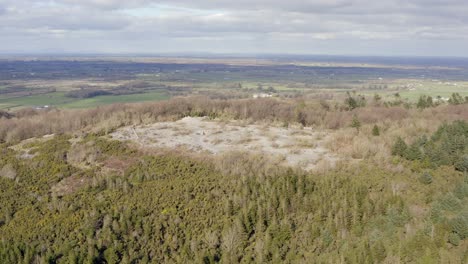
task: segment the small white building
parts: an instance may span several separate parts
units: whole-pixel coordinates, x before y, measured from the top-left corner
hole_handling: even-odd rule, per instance
[[[258,94],[253,94],[253,98],[257,99],[258,98],[268,98],[273,96],[270,94],[264,93],[260,93]]]

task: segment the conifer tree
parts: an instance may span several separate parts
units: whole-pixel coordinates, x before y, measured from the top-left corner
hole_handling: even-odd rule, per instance
[[[398,137],[395,143],[392,148],[392,155],[395,155],[403,157],[408,147],[405,141],[400,137]]]
[[[372,130],[372,135],[375,136],[380,136],[380,130],[378,126],[376,125],[375,124]]]
[[[419,179],[421,183],[425,184],[428,185],[426,184],[431,184],[433,180],[433,178],[431,174],[427,172],[423,173]]]
[[[351,127],[356,129],[359,133],[361,127],[361,123],[356,115],[354,115],[352,120]]]
[[[422,153],[417,143],[412,143],[409,148],[407,148],[404,154],[404,157],[409,160],[418,160],[422,159]]]

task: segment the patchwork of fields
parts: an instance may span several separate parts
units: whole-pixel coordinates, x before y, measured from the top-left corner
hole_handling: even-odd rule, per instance
[[[348,92],[355,92],[370,97],[378,94],[387,100],[398,94],[404,100],[415,101],[422,95],[429,95],[435,98],[448,98],[454,93],[458,93],[463,97],[468,96],[468,65],[460,64],[456,67],[447,67],[441,62],[420,62],[416,60],[402,65],[390,64],[384,60],[371,63],[346,63],[319,61],[294,61],[214,59],[198,60],[169,60],[143,60],[127,61],[107,59],[97,60],[68,60],[63,58],[59,60],[29,60],[18,61],[0,60],[0,109],[13,110],[26,107],[41,108],[47,107],[70,108],[86,108],[115,103],[127,103],[162,100],[176,96],[199,95],[222,99],[237,98],[250,98],[255,94],[261,93],[281,97],[304,97],[327,100],[341,98]]]

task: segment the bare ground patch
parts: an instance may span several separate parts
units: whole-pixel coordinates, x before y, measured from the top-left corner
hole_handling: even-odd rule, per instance
[[[51,191],[54,195],[59,196],[63,196],[65,195],[74,193],[84,187],[91,183],[91,179],[83,176],[83,175],[76,174],[69,177],[65,178],[56,184],[57,185],[52,186]]]
[[[307,170],[314,169],[317,165],[321,166],[325,163],[329,166],[333,166],[337,160],[337,156],[331,153],[325,146],[329,136],[326,132],[316,131],[311,128],[289,127],[289,128],[230,122],[222,122],[210,120],[203,118],[186,117],[175,122],[162,122],[149,125],[124,127],[111,134],[113,139],[136,142],[144,148],[151,147],[174,149],[183,149],[198,152],[206,152],[216,155],[234,151],[243,151],[258,154],[267,155],[277,162],[282,159],[281,164],[301,168]]]

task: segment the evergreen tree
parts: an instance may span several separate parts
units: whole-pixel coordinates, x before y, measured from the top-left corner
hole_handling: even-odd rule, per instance
[[[421,183],[425,184],[428,185],[426,184],[431,184],[433,180],[433,178],[431,174],[427,172],[423,173],[419,179]]]
[[[375,124],[372,130],[372,135],[375,136],[380,136],[380,130],[378,126],[376,125]]]
[[[404,157],[409,160],[418,160],[422,159],[422,153],[417,143],[412,143],[409,148],[407,148],[404,154]]]
[[[361,127],[361,123],[356,115],[354,115],[352,120],[351,127],[356,129],[359,133],[359,131]]]
[[[378,104],[379,104],[382,98],[379,94],[375,94],[374,97],[374,102]]]
[[[348,96],[345,100],[345,104],[346,104],[349,110],[352,110],[358,107],[358,103],[356,99],[349,95]]]
[[[392,155],[395,155],[403,157],[405,154],[408,147],[405,141],[400,137],[398,137],[395,143],[392,148]]]
[[[448,238],[448,242],[455,246],[459,246],[459,245],[461,241],[461,240],[458,234],[456,233],[450,233],[449,237]]]
[[[417,108],[422,109],[435,106],[434,105],[433,100],[431,96],[421,95],[419,98],[417,105]]]
[[[465,103],[465,99],[458,93],[453,93],[450,98],[448,102],[453,105],[457,105]]]
[[[456,165],[455,163],[455,168],[460,171],[464,172],[468,172],[468,154],[463,156],[457,161]]]

